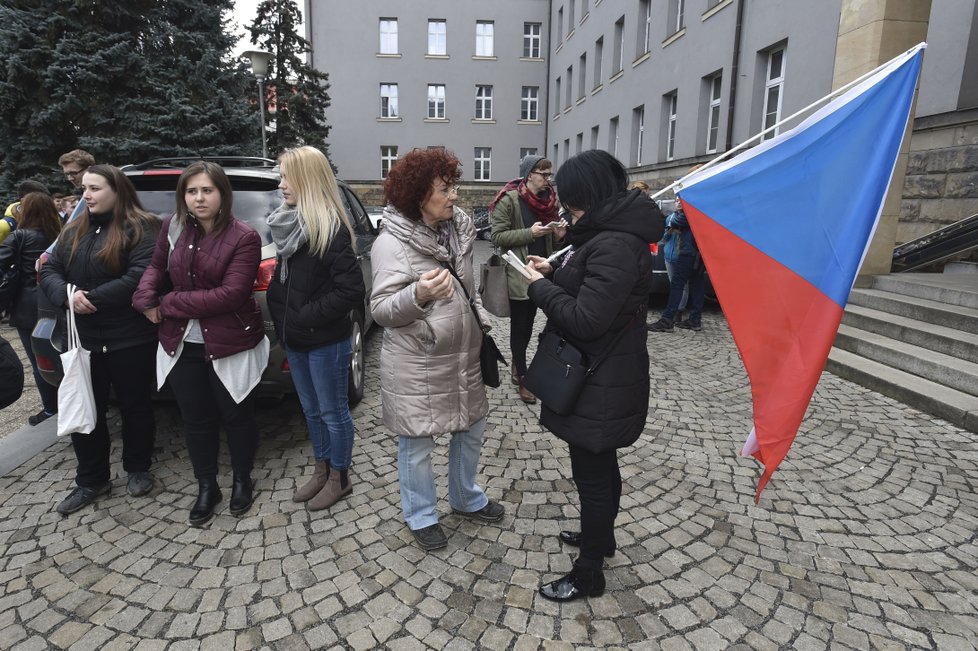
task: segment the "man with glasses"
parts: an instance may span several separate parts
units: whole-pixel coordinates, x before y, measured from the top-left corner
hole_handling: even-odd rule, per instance
[[[520,177],[504,187],[489,206],[491,217],[491,241],[502,251],[511,250],[523,261],[531,254],[546,258],[555,250],[557,241],[562,240],[566,231],[566,223],[560,219],[557,194],[551,183],[552,176],[552,162],[538,155],[526,155],[520,163]],[[517,386],[521,401],[530,404],[536,403],[536,397],[523,385],[522,378],[527,369],[526,352],[530,339],[537,308],[528,295],[527,286],[519,272],[507,265],[506,269],[510,311],[510,346],[513,362],[511,370],[513,384]]]
[[[75,149],[60,156],[58,162],[67,180],[77,189],[81,189],[84,173],[89,167],[95,164],[95,158],[89,153],[80,149]],[[38,259],[36,266],[38,272],[56,247],[57,239],[48,248]],[[81,214],[86,205],[84,201],[78,201],[65,223],[66,224],[72,221]]]

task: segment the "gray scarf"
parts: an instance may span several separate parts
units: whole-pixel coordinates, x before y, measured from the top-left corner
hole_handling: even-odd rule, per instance
[[[308,242],[308,234],[305,222],[300,218],[297,210],[283,203],[280,207],[270,214],[266,220],[270,230],[271,237],[277,248],[277,254],[281,261],[280,266],[280,281],[285,283],[288,273],[288,260],[299,249]]]

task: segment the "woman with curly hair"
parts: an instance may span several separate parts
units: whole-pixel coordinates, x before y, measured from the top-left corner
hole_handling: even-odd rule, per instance
[[[449,435],[448,466],[449,501],[453,512],[486,523],[499,521],[504,515],[504,506],[490,500],[475,481],[489,405],[478,361],[482,335],[465,294],[472,296],[478,309],[482,309],[473,281],[473,244],[476,232],[471,218],[455,205],[460,175],[458,158],[444,149],[416,150],[396,161],[385,183],[385,228],[372,248],[373,288],[370,307],[375,321],[385,328],[381,357],[383,423],[399,437],[398,470],[403,516],[420,546],[427,551],[447,546],[447,538],[437,519],[435,482],[431,460],[436,435]]]
[[[110,490],[110,436],[106,420],[110,391],[114,390],[122,420],[123,468],[128,474],[127,491],[133,498],[150,493],[155,483],[149,471],[155,436],[155,422],[151,400],[155,365],[156,327],[132,308],[133,294],[152,257],[160,222],[143,209],[131,181],[117,168],[110,165],[93,165],[84,172],[82,187],[85,207],[79,216],[66,226],[49,261],[40,269],[40,287],[52,304],[65,306],[76,313],[81,345],[91,352],[91,372],[97,419],[93,432],[70,435],[78,463],[75,488],[56,508],[63,515],[80,510]],[[66,289],[69,282],[78,288],[68,300]]]

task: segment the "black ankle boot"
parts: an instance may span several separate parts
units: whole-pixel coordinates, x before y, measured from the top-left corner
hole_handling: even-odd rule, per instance
[[[586,597],[595,597],[603,595],[606,583],[602,571],[588,568],[583,568],[575,565],[573,570],[569,574],[558,580],[541,586],[539,593],[545,598],[553,601],[564,602]]]
[[[254,501],[253,490],[254,486],[249,473],[239,473],[235,472],[233,478],[232,492],[229,507],[230,513],[235,516],[243,514],[250,509]]]
[[[197,499],[190,511],[189,519],[189,523],[194,526],[199,526],[206,523],[213,517],[215,508],[221,501],[223,497],[215,477],[198,478],[199,489]]]

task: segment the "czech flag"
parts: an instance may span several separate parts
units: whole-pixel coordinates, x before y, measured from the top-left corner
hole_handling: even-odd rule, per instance
[[[752,454],[764,465],[756,500],[791,446],[823,370],[853,284],[874,233],[908,122],[925,44],[921,44],[893,60],[789,130],[725,162],[689,175],[677,191],[750,379],[753,402],[753,427],[741,455]]]

